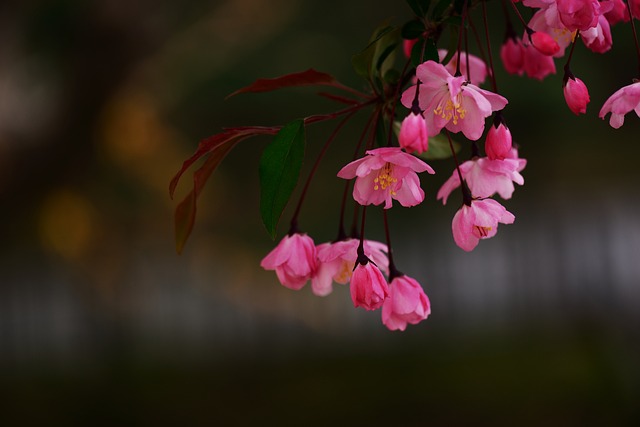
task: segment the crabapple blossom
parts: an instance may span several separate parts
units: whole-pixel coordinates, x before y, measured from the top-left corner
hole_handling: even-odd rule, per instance
[[[633,111],[640,117],[640,81],[637,81],[632,84],[623,87],[610,96],[605,102],[599,113],[599,118],[604,119],[607,113],[611,113],[609,124],[616,129],[620,128],[624,122],[624,117],[628,112]]]
[[[405,275],[394,277],[389,285],[389,294],[382,307],[382,322],[389,330],[398,330],[405,331],[407,324],[416,324],[428,317],[430,313],[430,301],[419,283],[414,279]]]
[[[611,49],[612,45],[612,37],[609,23],[604,16],[600,16],[596,26],[584,31],[579,32],[585,45],[592,51],[596,53],[604,53]]]
[[[316,248],[318,261],[316,273],[312,278],[312,291],[315,295],[322,296],[326,296],[332,292],[332,281],[343,285],[347,284],[351,278],[354,264],[357,259],[357,249],[360,241],[356,239],[350,238],[336,242],[319,244]],[[376,241],[364,240],[363,245],[365,255],[373,261],[378,266],[380,270],[386,274],[388,273],[388,259],[386,255],[387,249],[386,245]]]
[[[569,108],[574,114],[578,115],[581,113],[586,113],[587,104],[589,103],[590,99],[587,87],[582,80],[573,76],[569,76],[565,82],[563,90],[566,102]]]
[[[425,120],[422,114],[417,114],[411,111],[402,122],[398,138],[400,146],[408,152],[416,152],[420,154],[428,150],[428,143],[427,128]]]
[[[358,260],[351,277],[350,286],[350,291],[354,307],[362,307],[368,310],[374,310],[380,308],[383,304],[389,293],[388,285],[379,268],[366,257],[363,261]]]
[[[560,20],[569,31],[584,31],[597,25],[598,19],[601,13],[599,0],[557,0],[556,3]]]
[[[493,124],[488,131],[485,143],[485,151],[489,160],[503,160],[511,150],[512,146],[512,139],[511,132],[505,124],[501,114],[497,113]]]
[[[264,257],[260,264],[265,270],[275,270],[278,278],[282,285],[293,290],[300,290],[305,284],[315,273],[317,264],[316,255],[316,248],[312,238],[306,234],[294,233],[284,237],[280,242],[268,255]]]
[[[485,157],[481,157],[464,162],[459,167],[461,175],[466,182],[473,197],[480,198],[485,198],[490,197],[497,193],[504,199],[510,199],[515,189],[514,182],[520,185],[524,185],[524,179],[520,173],[526,164],[526,160],[517,158],[505,158],[502,160],[492,160]],[[446,204],[448,198],[452,191],[460,186],[460,179],[457,170],[454,171],[450,178],[442,185],[437,194],[437,200],[442,200],[443,204]]]
[[[485,81],[488,74],[487,64],[481,58],[464,51],[460,53],[460,72],[465,79],[476,85],[480,85]],[[444,66],[452,75],[456,74],[458,62],[458,55],[454,54],[450,61]],[[438,49],[439,61],[443,61],[448,53],[447,49]],[[469,76],[467,76],[467,68],[469,71]]]
[[[497,94],[487,91],[467,82],[463,76],[455,77],[441,64],[430,60],[417,66],[416,74],[420,82],[418,99],[427,124],[428,136],[436,136],[444,127],[453,133],[462,132],[469,140],[476,140],[480,138],[484,130],[485,118],[491,115],[493,111],[501,110],[508,102],[505,98]],[[402,102],[407,108],[411,107],[416,94],[417,86],[416,84],[405,91],[402,96]]]
[[[400,147],[384,147],[366,151],[366,156],[350,163],[345,166],[338,172],[337,176],[346,179],[356,178],[353,191],[353,198],[362,205],[376,205],[385,204],[385,209],[392,208],[392,199],[397,200],[403,207],[410,207],[420,204],[424,199],[424,192],[420,187],[420,183],[417,173],[426,171],[431,174],[436,173],[429,165],[412,155],[404,152]]]
[[[500,55],[503,65],[506,71],[511,74],[517,74],[522,75],[524,68],[524,47],[520,38],[508,37],[501,46]]]
[[[610,11],[603,13],[610,25],[614,25],[620,22],[629,22],[629,14],[626,5],[623,0],[609,0],[614,5]]]
[[[475,199],[470,202],[470,205],[463,204],[461,208],[457,211],[452,221],[452,230],[455,243],[462,249],[466,251],[471,251],[476,247],[480,239],[487,239],[495,236],[499,223],[508,224],[512,224],[515,220],[515,216],[504,208],[501,204],[492,199]]]

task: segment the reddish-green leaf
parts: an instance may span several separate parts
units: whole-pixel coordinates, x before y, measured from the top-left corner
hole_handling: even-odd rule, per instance
[[[309,69],[302,72],[294,73],[270,79],[264,78],[258,79],[253,83],[234,92],[227,96],[227,99],[238,94],[247,93],[266,92],[288,87],[292,87],[316,85],[333,85],[337,83],[334,77],[326,73],[320,72],[313,69]]]
[[[183,163],[181,168],[170,183],[170,194],[172,198],[178,182],[185,171],[196,161],[204,155],[209,156],[202,166],[193,173],[193,188],[188,194],[178,205],[175,212],[175,228],[176,248],[177,252],[181,253],[195,223],[196,209],[196,201],[208,178],[228,153],[238,142],[249,137],[264,134],[277,134],[278,128],[246,127],[229,129],[201,141],[195,153]]]

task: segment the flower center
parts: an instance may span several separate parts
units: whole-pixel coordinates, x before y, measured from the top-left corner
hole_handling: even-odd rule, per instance
[[[341,264],[340,270],[338,271],[334,277],[335,281],[340,284],[344,284],[348,283],[351,277],[353,264],[343,260]]]
[[[374,180],[374,190],[385,190],[389,187],[397,182],[397,179],[392,175],[393,169],[393,165],[388,162],[380,169],[378,175]],[[395,195],[397,193],[391,188],[390,191],[391,195]]]
[[[477,237],[482,238],[483,238],[487,237],[489,232],[493,228],[489,227],[484,227],[475,225],[474,228],[474,233]]]
[[[434,111],[433,111],[435,115],[439,116],[447,121],[452,120],[454,125],[457,125],[459,120],[465,119],[466,110],[461,106],[461,92],[456,97],[456,103],[452,102],[451,99],[447,99],[447,100],[443,107],[441,102]]]

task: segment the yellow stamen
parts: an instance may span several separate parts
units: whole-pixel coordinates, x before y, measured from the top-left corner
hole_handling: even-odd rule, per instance
[[[379,171],[378,175],[374,180],[374,190],[385,190],[389,187],[397,182],[397,179],[392,175],[393,169],[393,165],[387,162],[383,168]],[[391,196],[397,193],[392,189],[390,189]]]
[[[448,99],[444,105],[440,104],[433,111],[435,115],[439,116],[447,121],[452,120],[454,125],[457,125],[459,120],[465,119],[466,111],[461,105],[461,101],[462,95],[460,92],[456,97],[455,103]]]

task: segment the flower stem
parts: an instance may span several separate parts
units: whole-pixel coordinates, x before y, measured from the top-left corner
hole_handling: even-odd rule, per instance
[[[385,231],[385,235],[387,246],[387,255],[389,263],[389,282],[391,282],[394,278],[402,275],[401,271],[398,271],[396,267],[393,259],[392,248],[391,244],[389,227],[388,223],[387,210],[383,208],[383,214]]]
[[[321,160],[324,156],[328,148],[335,138],[342,127],[349,121],[358,110],[355,110],[348,113],[348,115],[338,124],[325,143],[320,152],[305,183],[300,197],[294,213],[291,220],[291,228],[297,227],[297,219],[310,184],[313,178]]]
[[[639,46],[637,34],[635,26],[633,13],[632,13],[629,0],[625,1],[627,8],[627,10],[629,14],[632,31],[636,50],[636,53],[638,61],[638,76],[640,79],[640,46]]]
[[[451,137],[449,131],[445,129],[448,139],[449,144],[455,164],[455,165],[460,182],[463,199],[463,203],[468,206],[471,206],[471,202],[472,198],[470,191],[467,185],[462,176],[459,164],[456,153],[454,149]]]
[[[488,23],[486,5],[486,0],[482,0],[483,19],[485,30],[485,34],[488,52],[488,57],[490,68],[490,75],[492,83],[493,91],[498,93],[497,83],[495,76],[495,70],[492,57],[491,43],[490,40]]]

